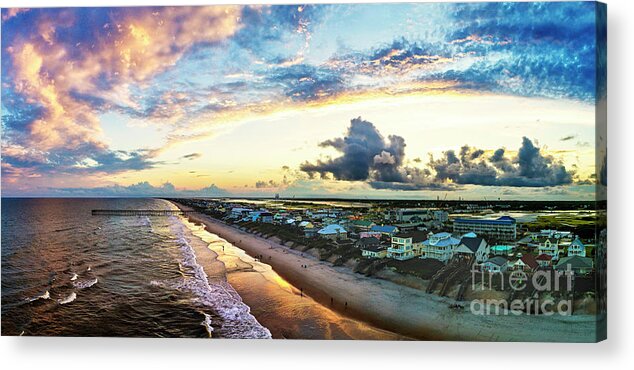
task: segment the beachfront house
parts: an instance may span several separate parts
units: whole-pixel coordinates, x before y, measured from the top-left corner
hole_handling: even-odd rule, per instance
[[[390,237],[394,235],[399,232],[399,231],[398,227],[389,225],[375,225],[370,228],[371,233],[372,232],[379,232],[383,235]]]
[[[529,272],[536,271],[539,266],[535,257],[533,254],[523,254],[519,259],[513,263],[512,268],[513,270]]]
[[[489,251],[488,244],[483,238],[467,236],[463,236],[460,240],[459,245],[455,248],[454,253],[456,255],[471,256],[475,256],[475,263],[481,263],[488,257]]]
[[[342,240],[347,239],[347,230],[338,224],[331,224],[321,229],[317,233],[318,235],[324,238],[332,240]]]
[[[553,237],[549,237],[544,239],[543,241],[539,243],[538,250],[538,254],[543,254],[551,256],[554,261],[559,260],[559,239]]]
[[[586,250],[585,246],[577,236],[571,243],[568,247],[568,251],[567,256],[570,257],[575,256],[586,257]]]
[[[380,239],[372,237],[363,237],[365,238],[360,238],[355,244],[356,247],[362,249],[365,247],[371,246],[380,245]]]
[[[267,211],[252,211],[254,212],[250,212],[248,216],[243,219],[243,220],[247,221],[254,222],[273,223],[273,214]]]
[[[590,258],[578,256],[572,256],[570,257],[565,257],[560,260],[555,267],[555,270],[563,272],[568,271],[573,271],[577,274],[587,274],[592,272],[593,268],[593,260]]]
[[[233,209],[232,207],[230,214],[230,218],[237,219],[241,219],[248,216],[253,210],[248,208],[238,207],[234,207]]]
[[[448,262],[452,257],[456,248],[460,245],[460,240],[454,237],[449,232],[441,232],[435,234],[429,233],[427,239],[423,243],[421,254],[421,258],[425,259],[429,258],[436,259],[444,263]]]
[[[386,248],[379,244],[373,244],[362,247],[362,255],[363,257],[372,258],[386,258],[388,253],[388,252]],[[374,239],[376,238],[372,238],[370,239]]]
[[[489,259],[485,261],[482,265],[482,271],[493,273],[500,273],[506,271],[508,266],[508,262],[505,258],[500,256],[496,256]]]
[[[392,237],[390,246],[387,251],[387,257],[399,260],[407,260],[421,255],[422,244],[427,238],[426,233],[418,231],[410,231],[412,232],[399,233],[393,236]]]
[[[298,227],[303,228],[312,228],[315,226],[309,221],[301,221],[298,225]]]
[[[318,229],[314,227],[307,227],[303,229],[304,237],[307,238],[313,238],[317,235]]]

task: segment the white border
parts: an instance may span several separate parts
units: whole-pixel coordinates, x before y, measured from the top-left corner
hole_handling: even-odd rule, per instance
[[[547,368],[629,368],[634,362],[633,328],[634,290],[627,284],[633,280],[626,273],[634,270],[634,245],[630,230],[634,205],[632,201],[634,134],[634,118],[631,113],[633,80],[631,65],[634,58],[631,46],[634,30],[633,8],[627,0],[608,1],[609,120],[608,139],[610,155],[609,220],[609,294],[608,341],[598,344],[502,343],[426,342],[402,343],[398,342],[334,341],[216,341],[181,339],[70,338],[26,338],[0,337],[0,362],[5,370],[16,367],[39,368],[64,368],[101,369],[126,368],[207,369],[247,368],[256,369],[280,368],[313,369],[414,369],[479,368],[498,369]],[[87,6],[176,5],[179,1],[171,0],[135,1],[115,0],[75,1],[54,1],[34,0],[8,1],[0,0],[0,7]],[[230,3],[258,3],[254,1],[185,0],[186,4],[197,5]],[[260,3],[302,3],[298,1],[266,0]],[[340,1],[312,1],[336,3]],[[348,2],[374,2],[353,0]]]

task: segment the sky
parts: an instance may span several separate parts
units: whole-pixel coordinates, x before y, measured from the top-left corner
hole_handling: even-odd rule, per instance
[[[602,31],[606,20],[593,3],[434,3],[175,7],[2,9],[2,196],[260,196],[307,197],[588,200],[595,198],[596,185],[605,184],[604,152],[595,129],[596,106],[605,100],[605,84],[595,71],[605,61],[597,57],[597,30]]]

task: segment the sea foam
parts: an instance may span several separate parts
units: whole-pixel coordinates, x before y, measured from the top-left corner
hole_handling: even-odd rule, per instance
[[[73,302],[76,298],[77,296],[75,292],[73,292],[66,297],[58,301],[59,304],[62,305],[67,304]]]
[[[210,283],[202,266],[198,263],[192,246],[185,235],[186,227],[178,217],[169,217],[174,221],[171,226],[171,230],[176,236],[183,256],[182,265],[193,271],[193,277],[180,278],[175,282],[166,283],[153,282],[153,285],[163,286],[167,285],[175,289],[189,291],[195,294],[199,303],[210,308],[222,318],[219,330],[225,338],[272,338],[271,333],[267,328],[261,325],[251,313],[249,307],[244,303],[239,295],[231,285],[225,281]],[[211,329],[211,316],[206,315],[204,322],[209,324]]]
[[[98,280],[99,279],[95,277],[94,279],[86,280],[81,280],[73,282],[73,286],[80,289],[85,289],[97,284]]]

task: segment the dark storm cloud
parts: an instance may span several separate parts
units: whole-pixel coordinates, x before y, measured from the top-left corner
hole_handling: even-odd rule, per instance
[[[437,181],[443,181],[450,180],[457,184],[485,185],[490,186],[539,187],[553,186],[571,184],[573,180],[574,171],[568,171],[561,162],[555,160],[552,156],[542,153],[540,148],[536,147],[530,139],[524,137],[517,155],[513,158],[507,158],[504,148],[498,149],[488,158],[484,158],[478,149],[467,146],[462,147],[458,157],[452,149],[443,153],[443,157],[437,160],[432,160],[429,165],[435,171]]]
[[[436,188],[436,184],[429,184],[430,173],[423,170],[403,166],[406,146],[404,138],[396,135],[391,135],[386,139],[371,122],[363,120],[360,117],[352,120],[345,137],[332,139],[319,144],[323,147],[332,147],[341,153],[341,157],[320,160],[315,163],[306,162],[300,166],[300,170],[305,172],[312,176],[317,175],[325,178],[330,175],[338,180],[353,181],[368,181],[371,186],[380,189],[405,189],[412,190],[425,188],[431,185]]]
[[[485,150],[465,145],[457,153],[453,150],[445,151],[440,159],[431,158],[426,168],[405,166],[405,139],[393,134],[386,139],[371,122],[357,118],[352,120],[344,138],[335,138],[319,143],[323,147],[331,147],[341,153],[339,157],[320,160],[314,163],[306,162],[300,166],[300,170],[310,175],[347,181],[364,181],[376,189],[410,190],[433,189],[455,189],[463,185],[530,187],[545,187],[572,184],[574,171],[568,171],[560,161],[545,153],[529,139],[524,137],[516,156],[509,158],[504,148],[496,149],[491,156],[485,155]]]

